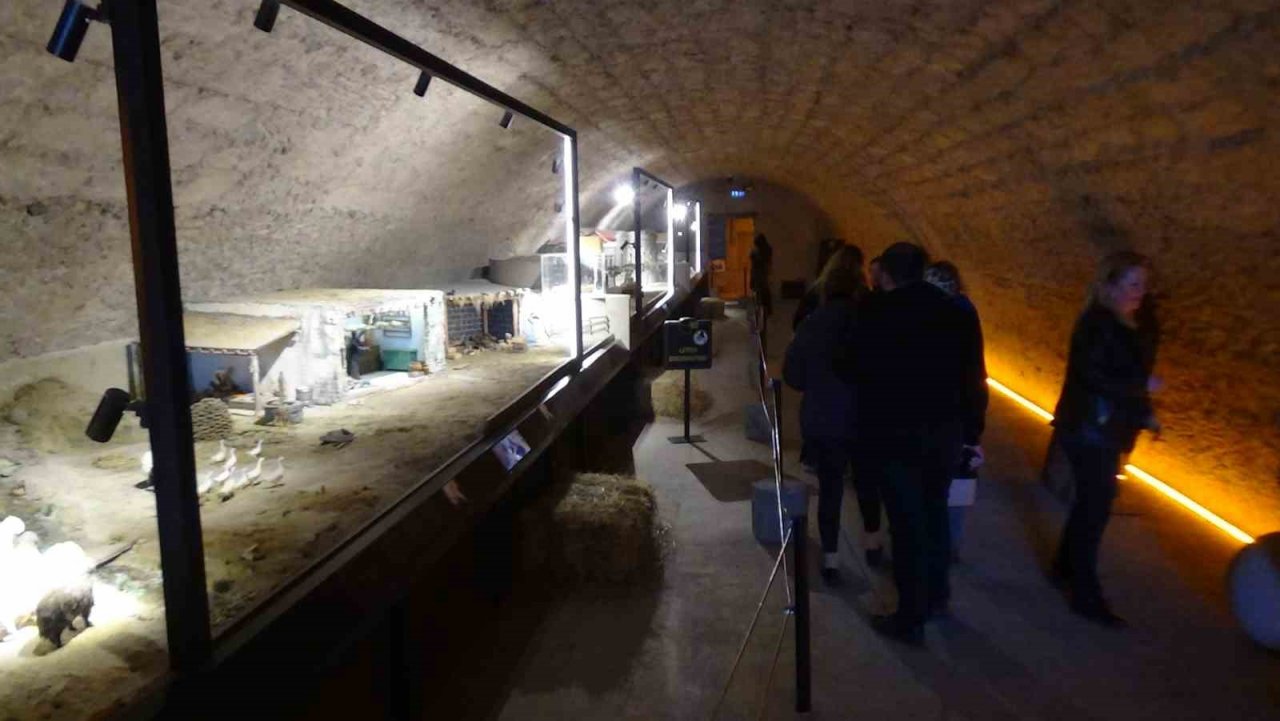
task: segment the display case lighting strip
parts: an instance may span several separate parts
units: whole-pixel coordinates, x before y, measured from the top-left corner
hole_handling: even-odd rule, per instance
[[[1136,478],[1203,519],[1230,537],[1244,544],[1254,543],[1254,538],[1178,490],[1151,474],[1132,464],[1126,464],[1124,468],[1129,477]],[[987,382],[990,387],[1045,421],[1050,423],[1055,417],[1046,410],[993,378],[988,378]]]

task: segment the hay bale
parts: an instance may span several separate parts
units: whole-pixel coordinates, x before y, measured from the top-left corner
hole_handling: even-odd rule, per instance
[[[194,440],[199,441],[207,441],[224,439],[231,436],[233,428],[232,418],[227,405],[224,401],[216,398],[205,398],[196,402],[191,409]]]
[[[709,298],[700,299],[698,313],[698,317],[708,319],[726,319],[726,302],[721,298]]]
[[[523,564],[526,572],[558,580],[599,583],[620,583],[633,580],[655,566],[659,557],[656,538],[656,502],[652,487],[631,476],[593,473],[576,475],[571,482],[521,514]]]
[[[656,415],[674,418],[683,418],[684,408],[684,371],[667,371],[652,383],[651,390],[653,408]],[[695,371],[691,376],[690,411],[692,417],[700,417],[712,406],[712,396],[701,387]]]
[[[18,387],[0,412],[0,416],[15,427],[25,445],[41,452],[61,452],[90,445],[83,432],[93,412],[94,405],[91,398],[82,392],[77,392],[60,379],[45,378]]]

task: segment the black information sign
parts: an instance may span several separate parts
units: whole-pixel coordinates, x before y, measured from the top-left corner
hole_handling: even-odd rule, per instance
[[[712,320],[686,317],[678,320],[669,320],[664,323],[664,333],[666,357],[665,364],[667,369],[710,369],[712,359]]]

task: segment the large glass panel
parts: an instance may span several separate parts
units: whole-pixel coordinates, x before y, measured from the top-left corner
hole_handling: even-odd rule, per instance
[[[675,254],[673,244],[673,198],[672,189],[646,176],[641,175],[635,201],[640,209],[640,226],[637,233],[641,249],[641,285],[645,310],[669,296],[673,289]]]
[[[216,635],[354,534],[457,454],[485,437],[491,420],[575,354],[580,335],[575,317],[573,207],[565,188],[573,173],[561,135],[437,80],[414,92],[418,70],[298,13],[283,11],[270,35],[254,29],[243,12],[211,13],[190,3],[161,9],[165,47],[182,48],[166,66],[192,402],[196,410],[196,452],[212,622]]]
[[[613,187],[610,194],[611,206],[594,228],[582,228],[580,250],[583,266],[583,293],[582,298],[584,345],[589,347],[611,336],[625,345],[630,343],[631,318],[635,312],[636,273],[633,224],[635,190],[628,178]]]
[[[142,395],[135,287],[109,31],[94,23],[75,63],[65,62],[44,50],[59,9],[55,4],[20,3],[0,39],[0,76],[5,110],[0,117],[0,277],[4,278],[0,316],[0,718],[95,718],[165,674],[168,668],[161,569],[148,432],[127,405]],[[96,442],[85,432],[106,389],[119,388],[95,429]]]

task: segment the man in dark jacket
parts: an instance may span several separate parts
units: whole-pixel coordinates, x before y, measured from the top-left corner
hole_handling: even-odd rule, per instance
[[[948,567],[950,561],[947,497],[951,473],[966,446],[980,458],[986,406],[985,367],[980,333],[974,315],[967,312],[939,289],[922,281],[928,255],[921,247],[907,243],[895,243],[881,257],[885,289],[861,309],[855,343],[859,350],[851,364],[856,382],[861,439],[880,481],[889,518],[899,605],[895,614],[872,618],[877,631],[914,644],[923,640],[923,624],[930,614],[945,612],[949,598]]]

